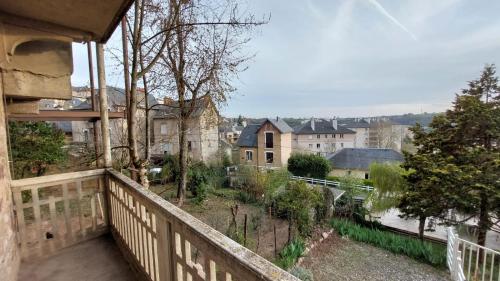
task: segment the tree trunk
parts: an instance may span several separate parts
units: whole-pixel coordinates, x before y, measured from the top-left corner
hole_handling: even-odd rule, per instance
[[[130,99],[127,117],[129,149],[130,153],[131,175],[132,179],[136,181],[138,180],[138,169],[140,169],[140,164],[139,157],[137,149],[137,91],[137,79],[133,69],[132,74],[130,93]]]
[[[419,219],[419,229],[418,227],[419,234],[418,232],[419,239],[423,241],[424,237],[424,233],[426,220],[427,217],[423,216],[420,216]]]
[[[185,197],[187,181],[187,173],[188,167],[187,163],[188,157],[188,149],[186,136],[187,124],[187,120],[181,115],[179,121],[179,168],[180,176],[179,180],[177,196],[178,200],[178,206],[182,206]]]
[[[489,228],[488,204],[488,200],[487,196],[483,191],[480,195],[481,200],[480,203],[480,209],[478,225],[478,233],[477,244],[478,244],[484,247],[486,242],[486,235]],[[482,263],[484,258],[484,252],[482,248],[479,251],[479,263]]]

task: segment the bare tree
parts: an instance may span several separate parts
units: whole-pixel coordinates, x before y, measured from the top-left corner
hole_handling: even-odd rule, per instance
[[[232,79],[237,77],[238,73],[246,69],[246,63],[252,56],[244,54],[243,46],[250,40],[249,33],[254,27],[265,23],[265,21],[256,21],[252,15],[240,14],[238,2],[231,0],[212,1],[208,3],[204,1],[171,0],[170,3],[173,14],[171,18],[173,30],[166,42],[166,46],[157,65],[160,69],[159,73],[165,73],[165,88],[179,101],[174,105],[178,106],[177,112],[179,143],[180,178],[177,195],[179,206],[183,204],[186,189],[188,148],[186,134],[189,128],[188,122],[200,99],[208,98],[216,104],[222,104],[226,102],[229,96],[235,89],[231,84]]]

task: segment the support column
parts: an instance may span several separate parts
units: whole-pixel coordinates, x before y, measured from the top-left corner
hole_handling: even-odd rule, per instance
[[[91,45],[91,41],[87,42],[88,62],[89,71],[90,85],[91,99],[92,111],[97,111],[97,103],[95,93],[94,73],[93,64],[92,52]],[[92,121],[93,127],[93,138],[96,161],[96,168],[99,168],[99,148],[97,128],[98,128],[96,119]]]
[[[103,44],[96,43],[96,48],[97,70],[98,74],[99,94],[100,115],[101,123],[101,131],[103,152],[104,166],[106,168],[111,168],[111,151],[109,122],[108,111],[108,104],[106,86],[105,72],[104,55],[104,49]]]

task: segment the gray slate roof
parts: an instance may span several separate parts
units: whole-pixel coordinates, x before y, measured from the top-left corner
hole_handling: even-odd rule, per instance
[[[271,119],[273,118],[268,118],[263,122],[269,121],[274,126],[282,133],[288,133],[293,132],[293,130],[283,119],[279,118]]]
[[[401,162],[405,159],[402,154],[392,149],[366,148],[345,148],[336,152],[328,158],[334,168],[341,169],[349,169],[368,170],[371,163],[376,162],[380,163],[391,162]]]
[[[178,101],[174,101],[167,105],[160,105],[156,107],[158,113],[153,117],[154,119],[175,118],[180,115],[179,103]],[[195,101],[194,110],[190,116],[194,118],[195,117],[199,117],[204,111],[208,106],[210,99],[204,96]],[[190,102],[190,100],[186,100],[186,102]]]
[[[298,126],[294,129],[294,133],[299,135],[304,134],[355,134],[355,132],[343,126],[339,125],[338,124],[337,129],[334,129],[332,122],[327,120],[321,119],[315,119],[314,124],[314,131],[311,126],[311,121],[308,121]]]
[[[237,146],[244,147],[257,147],[257,132],[260,128],[262,124],[248,124],[243,130],[237,142]]]
[[[369,124],[366,120],[357,118],[342,118],[344,119],[339,119],[338,124],[347,128],[369,128],[370,126],[370,122]]]

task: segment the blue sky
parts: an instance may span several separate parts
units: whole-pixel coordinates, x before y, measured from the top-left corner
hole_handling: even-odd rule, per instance
[[[238,89],[227,105],[220,109],[222,113],[229,116],[243,115],[250,117],[276,116],[289,117],[373,116],[378,115],[443,111],[450,106],[456,92],[465,87],[467,81],[476,78],[486,63],[500,64],[500,1],[485,0],[261,0],[247,0],[247,9],[257,16],[271,14],[271,21],[256,32],[246,50],[257,55],[249,63],[249,69],[240,75],[233,83]],[[75,43],[73,85],[87,85],[86,47]],[[109,85],[120,86],[123,80],[119,67],[111,68],[107,73]],[[120,41],[120,28],[107,45],[118,46]]]

